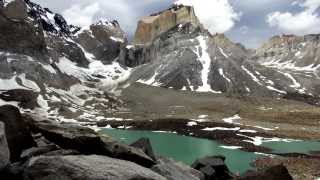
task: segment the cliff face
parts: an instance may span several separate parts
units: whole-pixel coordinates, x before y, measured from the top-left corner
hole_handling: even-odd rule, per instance
[[[319,97],[319,49],[319,35],[311,35],[300,37],[291,35],[279,36],[273,38],[262,47],[253,52],[245,49],[242,45],[231,42],[227,37],[222,34],[218,34],[212,35],[203,27],[194,14],[192,7],[189,12],[193,12],[191,16],[182,16],[181,21],[174,18],[167,14],[175,14],[179,18],[179,13],[189,8],[183,6],[175,9],[170,9],[141,20],[139,23],[135,40],[135,45],[126,48],[120,57],[120,62],[128,66],[140,66],[133,70],[130,80],[150,85],[176,89],[203,92],[211,92],[219,94],[225,93],[233,95],[242,95],[276,97],[314,99]],[[319,102],[312,102],[313,105]],[[196,20],[189,20],[193,18]]]
[[[95,58],[101,60],[105,64],[109,64],[113,62],[119,55],[121,50],[127,43],[127,39],[125,34],[120,27],[117,21],[107,22],[101,21],[97,23],[90,26],[89,29],[82,30],[77,33],[74,38],[76,42],[77,42],[88,52],[94,54]]]
[[[320,68],[320,34],[315,34],[311,35],[299,36],[292,35],[288,35],[276,36],[272,38],[256,51],[254,58],[255,59],[264,64],[271,66],[285,68],[289,69],[304,70],[302,69],[308,70]]]
[[[152,41],[153,40],[158,36],[163,33],[180,24],[191,23],[199,25],[200,24],[198,19],[195,14],[193,7],[185,6],[180,6],[174,6],[170,8],[169,9],[153,15],[146,17],[142,19],[138,22],[138,26],[135,35],[134,40],[134,44],[145,44]]]

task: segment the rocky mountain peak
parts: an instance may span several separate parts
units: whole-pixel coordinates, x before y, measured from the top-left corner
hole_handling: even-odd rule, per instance
[[[174,5],[168,9],[151,15],[143,18],[138,22],[138,24],[134,39],[134,44],[145,44],[149,43],[161,34],[180,24],[191,23],[198,25],[200,25],[200,23],[197,17],[193,8],[194,7],[179,5]]]
[[[115,60],[119,55],[122,49],[126,46],[127,42],[127,36],[121,28],[119,24],[116,20],[110,21],[105,21],[101,20],[96,23],[91,25],[87,30],[86,28],[82,29],[76,33],[74,37],[75,41],[79,43],[84,49],[86,51],[94,55],[94,58],[101,60],[104,64],[109,64]]]
[[[261,47],[257,49],[253,59],[257,59],[264,64],[274,66],[290,69],[301,70],[317,70],[320,66],[320,59],[319,61],[320,53],[320,34],[312,34],[303,36],[290,35],[286,35],[276,36],[272,38]]]

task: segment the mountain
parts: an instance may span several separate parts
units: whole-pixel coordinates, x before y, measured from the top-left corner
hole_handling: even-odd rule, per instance
[[[237,96],[248,96],[285,98],[302,101],[315,105],[319,103],[320,92],[319,71],[319,35],[309,35],[301,37],[289,35],[278,36],[273,38],[257,50],[248,50],[240,44],[231,42],[224,34],[210,34],[197,18],[196,13],[192,7],[179,5],[174,5],[168,9],[143,18],[139,21],[133,42],[129,44],[127,37],[117,21],[107,21],[103,20],[83,28],[68,24],[62,16],[38,5],[28,0],[14,0],[10,1],[2,1],[0,11],[0,70],[1,104],[11,103],[24,109],[35,113],[39,110],[44,114],[65,121],[90,121],[95,118],[101,119],[111,116],[113,112],[119,110],[125,102],[114,96],[123,85],[137,82],[154,86],[199,92],[210,92],[218,95]]]
[[[113,60],[120,54],[120,47],[126,43],[126,37],[116,21],[109,22],[101,21],[93,25],[88,29],[78,27],[68,24],[62,16],[52,12],[49,8],[44,8],[28,0],[14,0],[10,1],[2,1],[0,9],[0,93],[0,104],[11,104],[22,107],[23,110],[56,118],[62,121],[75,121],[73,119],[85,121],[91,121],[92,117],[99,116],[115,111],[120,107],[122,102],[113,96],[112,90],[122,81],[128,76],[129,69],[124,68]]]
[[[210,92],[218,94],[241,95],[294,98],[300,100],[318,99],[320,94],[319,85],[318,47],[319,35],[310,35],[303,37],[294,37],[288,36],[276,37],[262,47],[253,51],[245,49],[241,44],[234,43],[222,34],[210,34],[201,24],[195,15],[192,7],[178,6],[174,6],[167,10],[144,18],[139,22],[135,39],[133,45],[127,46],[126,51],[120,58],[120,62],[129,66],[139,66],[133,69],[130,80],[135,81],[149,85],[175,89],[180,90],[188,90],[200,92]],[[169,15],[176,17],[178,13],[185,15],[182,20],[178,21],[170,20],[178,18],[161,18]],[[286,65],[293,68],[288,70],[282,63],[293,62]],[[313,105],[319,102],[313,101]],[[279,65],[276,69],[274,64]],[[292,65],[296,63],[297,67]],[[294,46],[291,42],[295,42]],[[295,56],[294,60],[291,58]]]

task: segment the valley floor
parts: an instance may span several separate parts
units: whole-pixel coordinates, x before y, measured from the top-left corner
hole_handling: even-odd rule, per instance
[[[320,141],[320,107],[313,106],[305,103],[280,98],[276,99],[257,97],[233,97],[225,95],[208,93],[197,93],[152,87],[136,83],[127,88],[122,91],[121,97],[126,103],[127,109],[111,115],[123,119],[128,119],[124,121],[114,120],[100,121],[97,126],[101,127],[110,126],[114,128],[140,130],[168,131],[175,132],[179,134],[216,140],[231,147],[241,146],[243,150],[253,152],[270,153],[270,149],[260,146],[259,137],[263,137],[262,141],[268,139],[280,138],[285,141],[289,139],[299,139],[316,141]],[[273,164],[282,163],[288,166],[290,171],[296,179],[313,179],[318,176],[320,158],[318,155],[312,156],[300,154],[283,154],[274,158],[258,159],[254,164],[259,168]]]
[[[125,119],[142,120],[171,119],[186,119],[197,122],[205,122],[224,123],[229,125],[240,126],[260,132],[279,137],[297,139],[305,139],[320,140],[320,107],[314,106],[301,102],[283,99],[276,99],[257,97],[233,97],[226,95],[207,93],[196,93],[184,91],[178,91],[156,87],[151,87],[136,83],[123,90],[121,97],[126,103],[127,109],[111,115]]]

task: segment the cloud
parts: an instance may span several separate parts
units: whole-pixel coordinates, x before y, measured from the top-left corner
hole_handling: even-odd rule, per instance
[[[101,0],[96,0],[92,1],[84,0],[79,0],[76,4],[65,10],[62,13],[69,23],[83,27],[88,26],[102,19],[108,21],[114,20],[118,20],[124,29],[134,28],[137,21],[135,20],[138,16],[135,10],[135,6],[127,0],[107,0],[109,1]]]
[[[280,30],[285,33],[291,33],[299,35],[318,33],[320,32],[320,15],[317,11],[320,7],[320,1],[318,0],[305,0],[303,1],[295,1],[291,4],[293,5],[297,5],[303,8],[303,11],[294,14],[289,12],[274,12],[270,13],[267,17],[267,22],[269,26],[278,28]]]
[[[78,4],[73,6],[69,9],[68,9],[63,12],[63,16],[65,17],[67,21],[73,23],[71,24],[77,25],[82,27],[89,26],[93,21],[94,15],[100,11],[100,7],[98,3],[94,3],[84,7]]]
[[[182,4],[192,6],[194,7],[196,14],[201,22],[212,34],[219,33],[223,33],[230,30],[240,18],[241,14],[234,11],[233,7],[230,4],[228,0],[178,0],[174,3],[178,4]]]

